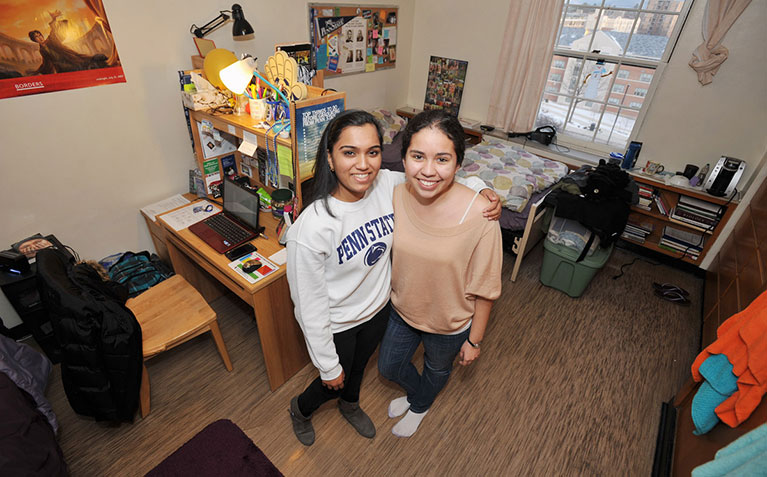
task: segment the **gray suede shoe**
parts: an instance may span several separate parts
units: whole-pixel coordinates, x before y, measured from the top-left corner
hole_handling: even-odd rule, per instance
[[[351,403],[339,398],[338,407],[340,412],[344,417],[357,431],[361,436],[368,438],[372,438],[375,436],[376,432],[374,425],[369,417],[360,407],[358,402]]]
[[[305,446],[311,446],[315,440],[315,433],[311,421],[311,417],[304,417],[300,410],[297,401],[298,395],[291,400],[289,412],[291,416],[292,424],[294,432],[298,440]]]

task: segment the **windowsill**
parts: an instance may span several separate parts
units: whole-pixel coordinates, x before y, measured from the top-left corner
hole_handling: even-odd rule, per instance
[[[498,130],[484,133],[484,135],[504,140],[509,142],[518,144],[525,150],[534,154],[564,163],[576,169],[584,164],[593,165],[598,164],[600,159],[608,159],[603,155],[599,155],[592,153],[576,150],[569,147],[559,145],[551,144],[547,146],[540,143],[523,138],[508,138],[506,133]]]

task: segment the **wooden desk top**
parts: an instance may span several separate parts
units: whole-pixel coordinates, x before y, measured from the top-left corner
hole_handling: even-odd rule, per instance
[[[198,264],[215,275],[230,289],[248,301],[246,297],[265,287],[284,276],[286,272],[286,266],[282,265],[273,273],[252,284],[229,267],[230,260],[223,254],[218,253],[196,235],[186,228],[179,231],[175,230],[162,220],[163,213],[156,217],[166,231],[166,237],[172,240],[174,238],[181,242],[174,244],[193,257]],[[268,259],[273,254],[285,248],[277,242],[276,229],[278,222],[269,211],[261,211],[259,218],[261,224],[265,227],[264,234],[267,238],[258,237],[250,242],[257,248],[257,252]],[[206,202],[203,198],[193,202]]]

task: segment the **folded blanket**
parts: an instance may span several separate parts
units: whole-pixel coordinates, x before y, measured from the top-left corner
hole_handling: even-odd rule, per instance
[[[713,460],[695,468],[692,472],[692,477],[735,476],[767,476],[767,424],[763,424],[742,436],[717,452]]]
[[[745,309],[726,320],[717,330],[717,339],[699,354],[692,366],[692,374],[695,381],[704,380],[699,368],[708,357],[715,354],[725,354],[733,367],[733,372],[738,378],[738,390],[715,409],[720,419],[731,427],[735,427],[747,419],[759,404],[763,396],[767,391],[767,291],[765,291]]]

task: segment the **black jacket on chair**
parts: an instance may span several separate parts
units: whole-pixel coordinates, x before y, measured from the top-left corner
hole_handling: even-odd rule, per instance
[[[114,282],[102,280],[97,271],[87,264],[76,264],[59,250],[49,248],[37,252],[37,276],[42,300],[48,311],[56,337],[62,349],[62,379],[67,398],[76,413],[108,421],[132,421],[138,405],[143,360],[141,328],[134,315],[125,305],[127,294],[125,287]]]

